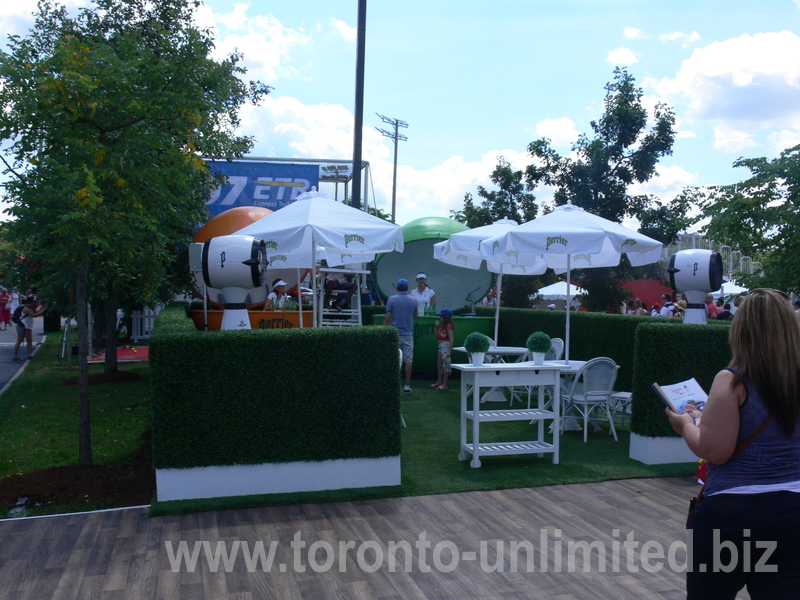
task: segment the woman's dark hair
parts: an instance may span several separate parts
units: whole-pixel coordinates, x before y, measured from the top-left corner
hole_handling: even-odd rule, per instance
[[[751,291],[742,302],[734,316],[729,334],[729,341],[733,356],[731,364],[739,366],[734,375],[734,385],[742,383],[747,379],[752,381],[770,412],[789,435],[794,433],[800,414],[800,323],[786,296],[781,292],[768,289],[757,289]]]

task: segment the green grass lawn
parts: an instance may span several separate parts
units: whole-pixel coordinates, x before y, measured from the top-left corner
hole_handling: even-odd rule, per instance
[[[317,501],[349,500],[393,496],[417,495],[598,481],[623,478],[692,475],[695,464],[665,465],[645,465],[628,458],[629,434],[626,427],[620,427],[618,443],[605,429],[597,433],[590,432],[588,443],[584,443],[582,431],[568,431],[562,436],[560,464],[554,466],[551,454],[515,456],[483,457],[481,469],[470,468],[470,460],[459,461],[459,381],[454,381],[450,392],[437,392],[427,387],[428,381],[414,380],[414,393],[402,395],[401,409],[407,427],[402,429],[402,482],[400,486],[189,501],[155,502],[152,509],[153,514]],[[0,479],[10,475],[78,463],[78,391],[76,385],[65,385],[65,380],[77,375],[77,367],[67,368],[58,357],[58,336],[50,336],[23,373],[0,398]],[[91,398],[94,462],[101,464],[123,464],[140,445],[142,436],[151,427],[149,363],[120,363],[120,370],[142,376],[137,382],[91,385]],[[530,439],[533,426],[525,422],[484,424],[481,439],[504,441]],[[92,365],[89,373],[102,373],[102,365]]]
[[[65,380],[77,376],[77,366],[69,368],[58,357],[60,335],[50,335],[23,372],[0,397],[0,478],[19,473],[26,473],[49,467],[78,464],[78,385],[64,385]],[[102,464],[120,464],[141,445],[140,437],[150,428],[150,396],[149,365],[145,362],[135,363],[119,363],[121,371],[138,374],[143,378],[138,382],[91,385],[90,392],[93,456],[94,462]],[[102,373],[102,365],[90,365],[90,373]]]

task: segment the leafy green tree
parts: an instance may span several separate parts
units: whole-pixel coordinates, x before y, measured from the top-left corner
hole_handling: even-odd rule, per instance
[[[173,275],[188,271],[180,262],[194,226],[206,219],[205,202],[218,181],[200,157],[238,156],[250,149],[252,139],[236,135],[239,108],[247,101],[257,102],[270,88],[259,83],[241,81],[240,54],[218,61],[211,58],[214,43],[209,31],[196,28],[192,16],[199,3],[193,0],[98,0],[71,18],[63,6],[40,0],[34,27],[25,38],[11,35],[7,51],[0,53],[0,135],[2,158],[12,178],[4,186],[12,204],[9,237],[27,258],[41,265],[39,283],[45,295],[63,304],[74,303],[79,336],[80,463],[92,463],[87,360],[88,341],[87,308],[89,300],[124,301],[152,305],[169,297],[179,283]]]
[[[478,196],[483,199],[479,205],[475,205],[472,195],[467,193],[464,200],[464,209],[460,211],[451,211],[452,218],[472,228],[489,224],[504,218],[513,220],[520,224],[535,218],[538,210],[534,195],[526,190],[523,178],[523,171],[513,169],[508,161],[502,155],[498,160],[497,164],[490,177],[491,181],[498,186],[498,190],[488,190],[482,186],[478,186]]]
[[[542,185],[553,186],[556,206],[570,202],[611,221],[620,222],[626,217],[647,218],[655,225],[657,214],[646,212],[652,209],[652,198],[629,194],[629,187],[635,183],[643,183],[654,177],[659,159],[671,154],[675,135],[675,116],[671,107],[659,102],[653,110],[652,121],[642,103],[643,91],[635,85],[635,79],[622,67],[614,70],[614,80],[607,84],[603,115],[599,120],[591,122],[592,136],[581,135],[572,148],[572,156],[560,156],[552,147],[549,140],[544,138],[531,142],[527,149],[536,162],[525,169],[527,188],[533,190]],[[604,310],[618,305],[625,297],[621,283],[623,276],[612,269],[595,269],[579,274],[588,293],[588,307],[592,310]],[[674,216],[668,213],[664,217]]]
[[[535,218],[538,210],[534,195],[526,190],[523,179],[524,173],[520,170],[513,170],[509,162],[503,157],[498,157],[498,162],[490,177],[491,181],[497,186],[498,190],[488,190],[482,186],[478,186],[478,196],[482,199],[479,205],[475,204],[470,193],[465,194],[464,207],[461,211],[451,211],[452,218],[472,228],[487,225],[504,218],[509,219],[521,224]],[[527,308],[529,304],[529,296],[540,287],[542,280],[539,276],[521,276],[503,277],[502,300],[504,306]]]
[[[800,253],[800,145],[782,151],[778,158],[771,160],[765,158],[741,159],[734,162],[734,166],[748,168],[752,176],[738,184],[710,189],[708,197],[702,205],[704,216],[712,219],[704,229],[705,234],[716,241],[728,244],[762,262],[764,272],[752,275],[742,274],[736,279],[749,288],[762,286],[771,287],[789,292],[800,293],[800,279],[798,275],[798,257]]]

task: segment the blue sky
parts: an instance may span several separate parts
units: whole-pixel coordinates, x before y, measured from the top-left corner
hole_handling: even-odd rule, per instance
[[[383,126],[376,112],[408,122],[407,141],[399,144],[397,222],[401,224],[422,216],[446,216],[463,206],[464,192],[476,193],[478,185],[490,186],[489,177],[499,154],[521,169],[532,161],[524,152],[531,141],[547,135],[562,155],[602,112],[603,88],[617,66],[625,66],[643,88],[647,107],[664,100],[676,110],[678,135],[673,154],[659,165],[659,177],[634,191],[655,194],[667,203],[685,186],[734,183],[748,174],[731,166],[738,157],[777,156],[780,150],[800,142],[800,2],[792,0],[730,1],[576,0],[449,0],[392,2],[371,0],[367,8],[366,63],[363,158],[370,161],[376,204],[388,212],[391,205],[392,143],[374,129]],[[357,0],[234,3],[209,0],[198,15],[198,22],[215,29],[219,53],[242,50],[250,75],[276,88],[261,106],[244,110],[243,130],[257,138],[253,156],[352,159]],[[0,25],[6,33],[25,33],[36,2],[25,0],[0,6]],[[549,202],[550,190],[536,191],[539,201]]]

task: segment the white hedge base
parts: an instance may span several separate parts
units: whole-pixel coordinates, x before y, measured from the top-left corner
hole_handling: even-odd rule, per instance
[[[401,467],[400,456],[378,458],[352,459],[341,459],[313,462],[268,463],[255,465],[236,465],[156,470],[157,498],[161,501],[312,491],[399,485],[401,481]]]
[[[698,462],[699,458],[690,450],[682,437],[646,437],[632,432],[630,438],[630,447],[629,456],[633,459],[648,464],[658,464],[677,463]]]

